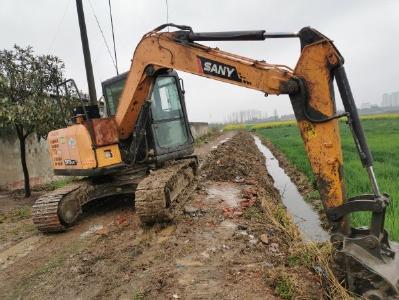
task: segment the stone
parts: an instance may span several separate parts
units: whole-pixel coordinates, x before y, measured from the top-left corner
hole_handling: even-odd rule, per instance
[[[262,243],[267,244],[269,243],[268,236],[267,234],[261,234],[263,235],[259,235],[261,236],[259,237]]]
[[[96,231],[95,234],[103,236],[107,236],[109,233],[110,232],[109,227],[105,226],[107,227],[104,227]]]
[[[271,243],[269,247],[269,251],[275,253],[279,251],[279,245],[276,243]]]
[[[191,216],[195,216],[199,211],[199,209],[195,207],[188,205],[187,204],[184,208],[184,213]]]

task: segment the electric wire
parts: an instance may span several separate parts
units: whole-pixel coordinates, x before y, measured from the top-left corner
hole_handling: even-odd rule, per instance
[[[109,9],[111,25],[112,34],[114,50],[115,63],[116,71],[117,75],[119,75],[118,65],[116,49],[115,39],[114,32],[113,18],[112,13],[111,4],[111,0],[108,0],[109,5]]]
[[[170,23],[169,22],[169,13],[168,0],[165,0],[166,4],[166,24]],[[169,25],[168,27],[168,33],[169,31]]]
[[[91,8],[92,13],[96,21],[98,27],[102,36],[104,43],[107,49],[107,51],[109,55],[116,70],[117,70],[117,67],[115,62],[108,44],[106,40],[105,36],[98,19],[95,13],[94,9],[92,5],[91,0],[88,1]]]
[[[66,5],[62,16],[56,28],[55,32],[52,37],[50,42],[47,48],[48,48],[47,52],[49,52],[50,48],[52,48],[53,45],[57,37],[62,24],[68,11],[70,4],[72,0],[69,0]]]

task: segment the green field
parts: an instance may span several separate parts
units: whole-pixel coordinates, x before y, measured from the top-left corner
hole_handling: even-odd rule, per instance
[[[375,171],[381,190],[391,195],[391,203],[388,209],[386,222],[385,225],[390,233],[390,238],[399,242],[399,131],[399,115],[381,115],[377,116],[364,117],[362,122],[372,154],[373,154]],[[246,126],[247,129],[254,129],[262,136],[272,141],[273,144],[278,147],[295,166],[309,177],[312,182],[314,178],[311,171],[298,130],[294,122],[273,122]],[[371,191],[366,171],[362,167],[348,127],[343,121],[340,123],[344,160],[344,170],[346,187],[348,196],[358,195],[364,193],[370,193]],[[369,225],[370,213],[357,213],[352,216],[354,226]]]

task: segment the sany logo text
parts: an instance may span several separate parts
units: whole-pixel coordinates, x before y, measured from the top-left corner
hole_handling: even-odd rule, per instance
[[[231,77],[231,76],[235,70],[235,68],[233,67],[229,67],[225,65],[219,65],[215,63],[212,63],[207,61],[207,62],[204,63],[204,71],[221,75],[229,77]]]

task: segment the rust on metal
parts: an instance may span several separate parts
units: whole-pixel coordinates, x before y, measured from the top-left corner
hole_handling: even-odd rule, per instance
[[[101,146],[105,146],[118,143],[119,142],[118,135],[117,127],[114,118],[103,118],[99,119],[91,119],[92,125],[93,126],[94,140],[95,146],[99,147]]]

